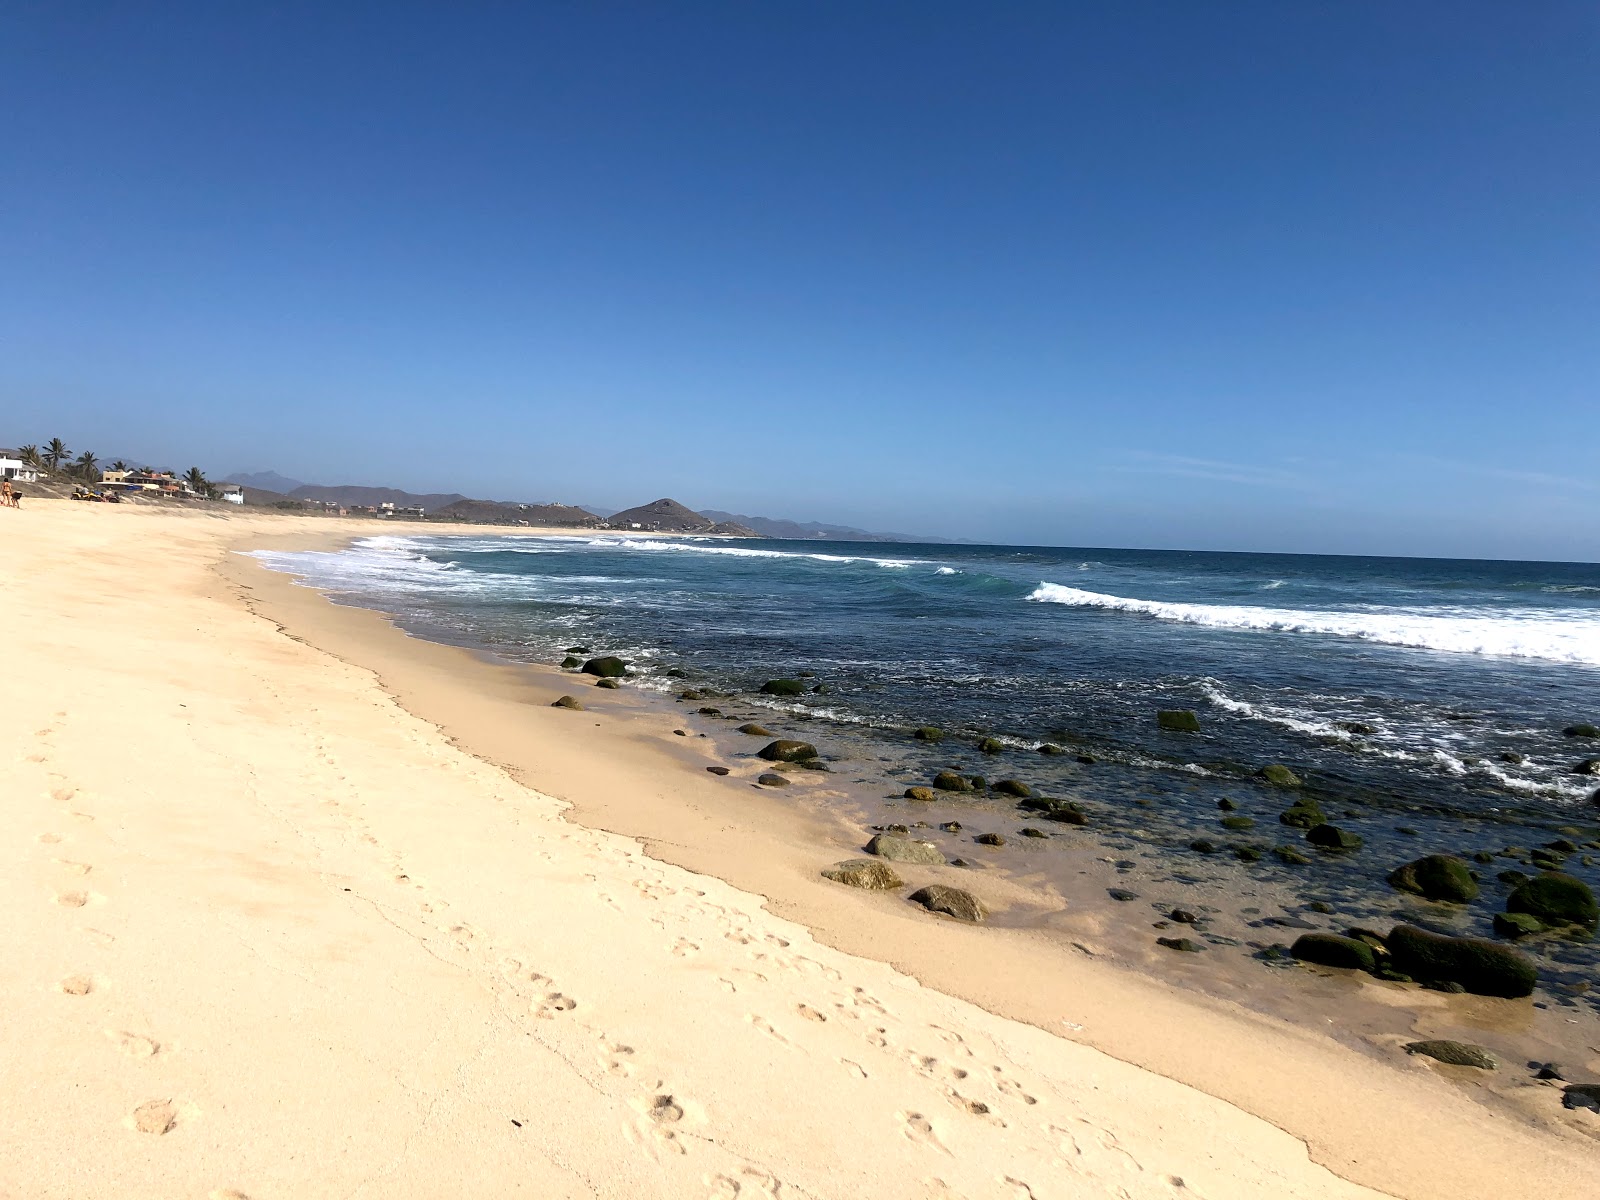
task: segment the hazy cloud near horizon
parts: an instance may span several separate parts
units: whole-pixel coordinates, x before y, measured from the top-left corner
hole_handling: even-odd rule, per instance
[[[0,103],[10,115],[0,249],[0,445],[44,440],[219,473],[250,466],[313,481],[624,507],[668,495],[696,507],[1000,542],[1600,560],[1600,337],[1600,162],[1591,14],[1579,5],[1414,7],[1206,6],[1156,0],[1149,9],[1025,3],[981,15],[899,10],[630,10],[167,6],[156,12],[31,7],[10,15],[0,50]]]

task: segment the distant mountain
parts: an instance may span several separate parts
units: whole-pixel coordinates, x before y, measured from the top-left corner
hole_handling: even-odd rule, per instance
[[[652,531],[709,533],[718,522],[688,508],[675,500],[664,498],[653,502],[613,514],[608,520],[612,528],[625,530],[631,528]]]
[[[306,485],[301,481],[284,476],[274,471],[242,472],[226,476],[223,481],[243,486],[286,495]]]
[[[791,520],[733,514],[717,510],[703,510],[703,516],[717,522],[738,523],[766,537],[797,540],[878,541],[907,542],[940,540],[904,534],[872,532],[852,527],[812,522],[797,522]]]

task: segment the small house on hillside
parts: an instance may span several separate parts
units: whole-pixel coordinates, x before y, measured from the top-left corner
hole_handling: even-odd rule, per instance
[[[18,451],[14,449],[0,449],[0,479],[17,482],[37,482],[37,470],[23,461]]]
[[[243,486],[235,484],[223,484],[218,486],[217,493],[217,499],[233,504],[242,506],[245,502]]]

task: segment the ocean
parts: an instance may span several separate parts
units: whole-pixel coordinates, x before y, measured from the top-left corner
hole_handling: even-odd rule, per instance
[[[1375,922],[1395,915],[1486,936],[1507,887],[1498,873],[1527,866],[1528,850],[1565,838],[1579,844],[1564,868],[1600,888],[1591,847],[1600,823],[1600,742],[1562,732],[1600,717],[1600,565],[959,545],[717,540],[696,538],[434,536],[421,532],[363,539],[340,553],[261,553],[259,557],[343,602],[386,611],[412,635],[482,649],[507,660],[556,664],[573,644],[630,660],[636,686],[670,697],[692,687],[737,718],[787,723],[823,750],[869,820],[906,821],[899,793],[945,767],[991,780],[1016,777],[1043,795],[1074,800],[1089,814],[1089,832],[1168,879],[1222,880],[1245,869],[1292,901],[1322,897]],[[1340,825],[1365,839],[1361,853],[1321,857],[1312,868],[1279,861],[1270,851],[1303,836],[1276,819],[1290,798],[1256,774],[1266,764],[1287,765]],[[1404,907],[1383,880],[1391,867],[1431,851],[1475,856],[1484,896],[1447,917]],[[1593,977],[1594,950],[1565,944],[1538,949],[1555,977]],[[942,798],[992,823],[1025,821],[1007,798]],[[1200,732],[1163,731],[1155,714],[1168,708],[1194,711]],[[795,677],[809,690],[793,699],[759,695],[761,683]],[[1253,829],[1221,828],[1227,813],[1251,816]],[[944,731],[936,745],[910,736],[924,725]],[[1037,853],[1026,860],[1029,874],[1050,873]],[[998,755],[977,748],[986,737],[1001,743]]]

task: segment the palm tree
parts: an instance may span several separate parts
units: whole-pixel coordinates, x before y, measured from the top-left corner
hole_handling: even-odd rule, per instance
[[[194,492],[204,495],[209,493],[210,485],[201,469],[197,467],[191,467],[184,477],[185,481]]]
[[[126,471],[131,469],[128,463],[123,460],[119,459],[112,462],[107,469],[115,471]]]
[[[38,446],[29,444],[20,448],[18,452],[20,460],[27,465],[36,468],[44,465],[39,453]]]
[[[72,469],[88,482],[98,482],[100,475],[97,456],[92,451],[84,451],[72,464]]]
[[[71,452],[59,437],[51,439],[47,445],[43,455],[45,462],[52,470],[57,469],[62,461],[69,458]]]

